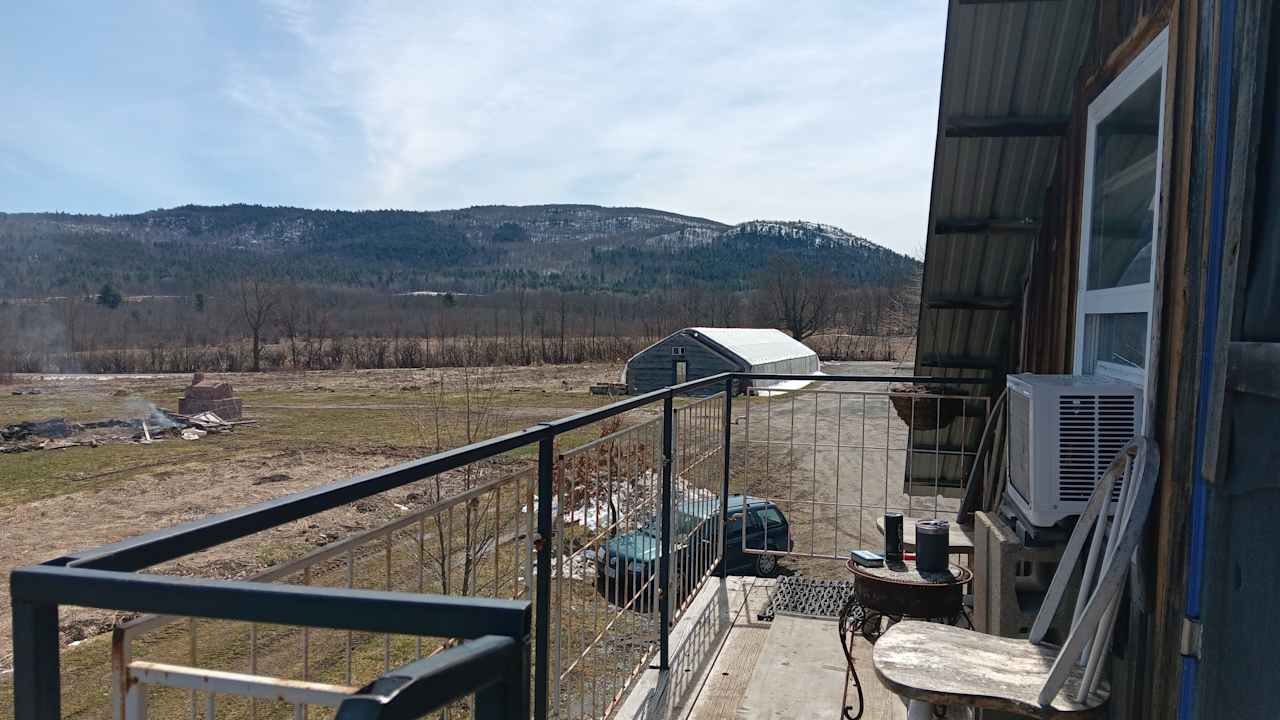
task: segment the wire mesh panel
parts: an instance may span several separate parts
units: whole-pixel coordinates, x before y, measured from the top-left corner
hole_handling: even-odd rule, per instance
[[[334,587],[526,600],[532,597],[533,519],[536,473],[523,462],[514,471],[511,459],[473,463],[424,481],[400,500],[423,504],[419,510],[397,503],[401,517],[335,541],[250,577],[256,581]],[[149,707],[151,716],[205,718],[215,708],[217,717],[278,718],[331,716],[331,712],[314,705],[317,693],[301,694],[296,702],[265,698],[253,689],[293,683],[356,688],[390,670],[448,647],[449,641],[430,638],[146,615],[122,624],[115,633],[114,650],[124,668],[136,660],[178,667],[165,677],[204,674],[211,682],[228,673],[245,676],[230,685],[245,692],[223,692],[213,702],[207,693],[179,690],[173,683],[153,682],[160,675],[114,672],[116,707]],[[442,717],[467,717],[468,701],[437,713]],[[126,704],[130,680],[144,688],[132,691],[144,704]]]
[[[608,717],[636,675],[658,655],[662,669],[679,676],[691,667],[687,649],[712,638],[695,632],[671,649],[669,629],[686,614],[698,589],[723,561],[786,554],[842,559],[850,547],[879,545],[875,519],[890,509],[925,518],[953,512],[978,448],[965,445],[988,410],[985,397],[869,389],[862,378],[734,400],[732,418],[724,394],[694,400],[677,393],[735,379],[717,376],[479,442],[477,425],[463,423],[463,446],[347,481],[317,487],[234,513],[80,554],[63,564],[14,570],[15,613],[24,612],[24,677],[21,717],[35,717],[58,702],[31,689],[58,685],[31,680],[51,668],[32,661],[37,646],[57,647],[57,606],[71,595],[55,582],[112,583],[122,594],[101,607],[178,613],[173,616],[143,616],[119,625],[112,640],[115,706],[121,715],[254,718],[328,717],[333,698],[424,656],[466,655],[460,639],[478,637],[461,615],[444,623],[416,610],[455,602],[432,595],[524,599],[529,603],[460,602],[473,614],[519,608],[524,626],[507,628],[506,637],[526,648],[533,622],[534,711],[561,718]],[[276,604],[268,613],[243,604],[213,612],[179,590],[139,571],[190,574],[181,562],[205,550],[222,559],[255,557],[257,569],[222,574],[269,583],[316,586],[340,590],[321,594],[205,578],[209,589],[255,597],[289,597],[290,607],[332,597],[353,608],[370,601],[398,604],[394,623],[375,613],[333,619],[341,610],[312,618],[322,629],[269,624],[299,619]],[[451,447],[447,432],[458,429],[436,412],[428,447]],[[464,699],[439,708],[432,716],[469,717],[474,700]],[[173,602],[138,599],[152,585],[167,587]],[[215,701],[192,683],[216,681]],[[724,497],[723,482],[748,498]],[[354,589],[408,593],[383,597]],[[397,635],[414,631],[448,637]],[[660,401],[665,416],[651,414]]]
[[[554,467],[552,554],[549,695],[551,716],[570,718],[604,717],[651,658],[659,639],[657,572],[661,516],[662,418],[649,418],[625,428],[617,417],[590,427],[600,437],[558,454]],[[121,670],[115,673],[116,705],[127,716],[274,718],[331,716],[338,688],[357,688],[389,670],[451,646],[440,639],[146,615],[122,624],[114,637]],[[253,580],[317,586],[533,600],[536,592],[536,516],[539,501],[537,471],[525,457],[505,456],[472,463],[418,482],[391,501],[394,519],[335,540],[252,576]],[[719,490],[722,478],[722,394],[678,406],[673,413],[672,608],[682,608],[719,560]],[[470,701],[461,701],[435,714],[446,719],[470,717]],[[183,685],[191,677],[219,686],[213,695]],[[153,672],[149,663],[165,667],[167,675]],[[271,689],[284,687],[292,693],[271,695]],[[366,513],[363,502],[349,509]]]
[[[876,520],[891,510],[915,518],[949,517],[959,509],[964,482],[977,454],[977,433],[948,430],[947,425],[969,428],[986,417],[988,399],[964,395],[936,393],[896,393],[885,390],[847,389],[834,382],[816,387],[743,399],[734,413],[732,489],[772,503],[773,507],[755,506],[729,520],[744,552],[800,555],[821,558],[846,558],[850,549],[882,547]],[[943,438],[959,438],[959,444],[943,443]]]
[[[631,681],[649,662],[659,642],[659,560],[661,551],[662,425],[661,418],[623,429],[602,428],[602,437],[558,455],[555,469],[555,523],[551,597],[551,716],[566,718],[605,718],[624,694]],[[719,560],[719,488],[723,479],[721,410],[723,394],[684,405],[674,410],[671,607],[682,608]]]

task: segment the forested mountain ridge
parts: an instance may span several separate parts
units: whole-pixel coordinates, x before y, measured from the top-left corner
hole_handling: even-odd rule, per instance
[[[59,213],[0,214],[0,297],[36,297],[82,293],[110,283],[130,294],[186,294],[254,276],[271,282],[295,282],[401,292],[429,289],[480,293],[516,287],[637,292],[692,283],[733,290],[748,289],[764,261],[777,256],[822,269],[857,285],[893,285],[919,266],[914,260],[832,226],[806,222],[754,221],[731,226],[707,219],[642,208],[614,208],[586,205],[486,206],[440,211],[337,211],[249,205],[187,206],[129,215],[79,215]]]

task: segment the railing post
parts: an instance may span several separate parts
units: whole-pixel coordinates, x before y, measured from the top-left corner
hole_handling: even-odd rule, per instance
[[[660,653],[659,670],[664,671],[669,670],[670,594],[670,562],[672,511],[672,471],[674,436],[673,397],[671,392],[664,397],[663,406],[663,453],[661,499],[658,595],[660,627]]]
[[[527,635],[511,663],[499,682],[476,691],[474,715],[475,720],[529,720],[529,645]]]
[[[14,656],[13,688],[15,716],[16,720],[41,720],[60,717],[60,648],[58,632],[58,605],[36,604],[14,597],[12,601],[12,625]]]
[[[554,451],[555,435],[540,439],[538,457],[538,477],[537,562],[535,613],[534,704],[534,720],[544,720],[548,717],[549,653],[551,582],[551,560],[553,527],[552,504],[554,493]]]
[[[727,561],[725,552],[726,542],[728,497],[730,492],[732,415],[734,388],[734,379],[731,375],[726,381],[724,406],[723,411],[723,438],[722,442],[723,462],[723,471],[719,515],[720,520],[719,537],[719,550],[720,574],[721,578],[727,578]]]

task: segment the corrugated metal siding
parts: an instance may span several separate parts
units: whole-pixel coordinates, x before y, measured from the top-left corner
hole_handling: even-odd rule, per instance
[[[916,374],[938,377],[990,377],[991,386],[957,386],[951,392],[997,394],[1003,382],[1003,371],[1015,365],[1018,310],[930,308],[929,300],[961,298],[1015,299],[1022,296],[1035,236],[989,233],[935,235],[936,222],[945,219],[1039,219],[1052,181],[1062,139],[1050,137],[947,138],[944,131],[948,117],[1069,117],[1083,59],[1090,42],[1095,0],[995,3],[963,6],[952,0],[948,20],[916,360]],[[986,417],[970,417],[938,432],[912,431],[914,447],[975,448]],[[967,476],[968,464],[959,458],[948,458],[940,472],[930,467],[926,471],[949,485],[958,486]]]
[[[1059,138],[945,138],[943,131],[947,117],[1068,116],[1073,92],[1089,38],[1093,11],[1093,0],[959,5],[953,0],[949,14],[933,184],[917,356],[917,373],[948,377],[982,377],[985,371],[945,366],[988,363],[1001,368],[1008,366],[1014,310],[930,309],[928,299],[966,297],[1007,298],[1020,297],[1028,268],[1031,236],[988,234],[933,235],[936,221],[947,218],[1038,218],[1056,162]]]

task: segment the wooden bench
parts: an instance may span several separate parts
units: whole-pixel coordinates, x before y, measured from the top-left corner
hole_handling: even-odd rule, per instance
[[[906,621],[889,629],[874,646],[873,665],[881,682],[911,703],[910,717],[928,717],[933,706],[964,706],[1002,711],[1033,718],[1100,717],[1111,691],[1102,673],[1122,591],[1148,516],[1158,473],[1158,450],[1152,441],[1137,437],[1120,452],[1099,481],[1070,538],[1028,640],[1002,638],[940,624]],[[1070,630],[1061,648],[1047,643],[1044,638],[1083,553],[1084,569]],[[1113,488],[1120,483],[1118,500],[1112,502]]]

